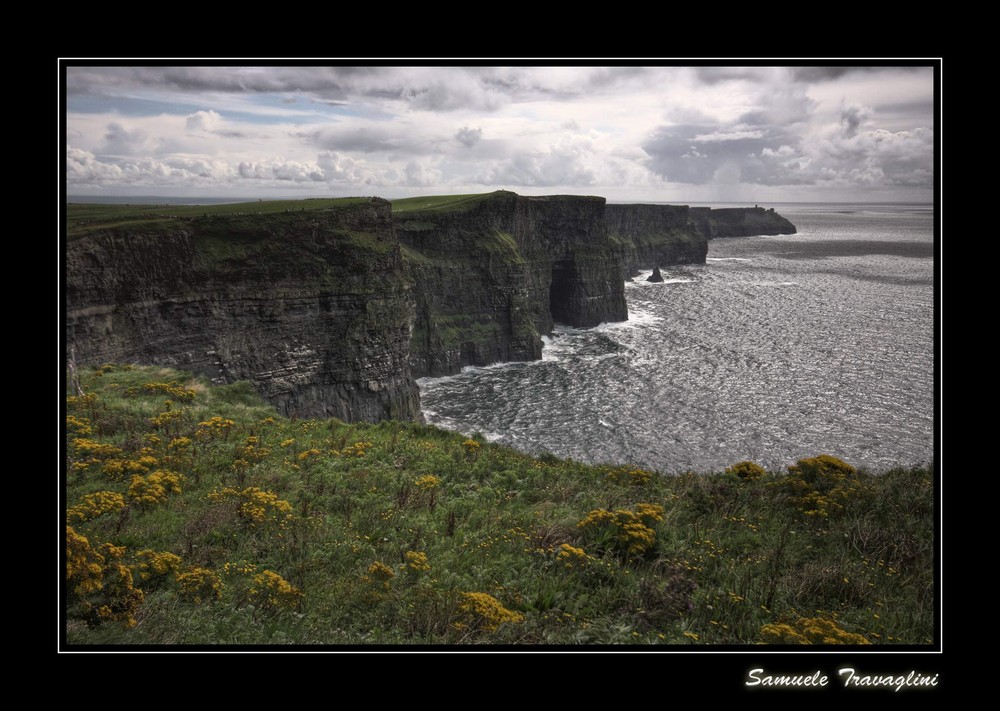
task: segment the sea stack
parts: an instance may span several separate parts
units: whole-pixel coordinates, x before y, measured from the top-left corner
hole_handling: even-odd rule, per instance
[[[652,274],[648,277],[646,281],[651,282],[663,282],[664,280],[657,265],[654,267]]]

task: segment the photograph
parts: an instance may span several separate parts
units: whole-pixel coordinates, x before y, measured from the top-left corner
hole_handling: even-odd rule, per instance
[[[222,651],[672,653],[671,661],[737,663],[725,683],[744,690],[937,691],[942,659],[940,456],[941,70],[938,58],[683,60],[422,59],[242,60],[67,58],[59,59],[59,535],[58,648],[61,653]]]

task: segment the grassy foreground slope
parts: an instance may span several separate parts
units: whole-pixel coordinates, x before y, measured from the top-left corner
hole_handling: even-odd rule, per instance
[[[726,473],[664,477],[630,467],[590,466],[546,456],[539,458],[428,426],[390,422],[373,425],[280,418],[244,382],[216,388],[171,369],[107,366],[83,371],[70,385],[67,409],[67,639],[70,644],[475,644],[834,644],[927,644],[933,635],[933,478],[928,469],[896,470],[870,477],[826,456],[803,461],[792,472],[766,473],[746,463]]]

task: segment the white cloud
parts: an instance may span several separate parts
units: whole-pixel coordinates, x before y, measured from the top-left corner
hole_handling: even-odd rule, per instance
[[[75,67],[69,71],[67,182],[109,192],[147,186],[162,193],[250,194],[270,188],[307,194],[358,194],[369,187],[388,193],[465,191],[479,187],[535,188],[561,192],[619,193],[694,201],[713,185],[767,187],[789,199],[829,187],[831,199],[864,198],[873,187],[909,190],[905,195],[930,197],[933,145],[932,86],[930,70],[751,67],[472,67]]]
[[[222,116],[214,110],[200,110],[186,117],[186,128],[190,131],[205,131],[210,132],[216,130],[222,122]]]

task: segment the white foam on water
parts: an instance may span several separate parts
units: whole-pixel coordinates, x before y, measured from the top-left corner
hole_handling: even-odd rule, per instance
[[[666,284],[677,283],[690,283],[694,281],[693,279],[675,278],[671,279],[665,279],[662,283]]]
[[[790,281],[783,282],[769,281],[763,281],[759,282],[751,282],[752,285],[757,286],[764,287],[785,286],[789,286],[798,285],[798,282]]]
[[[714,258],[706,258],[706,262],[713,262],[736,261],[753,261],[749,258],[729,257],[718,257]]]
[[[470,365],[462,367],[461,374],[472,374],[489,370],[493,370],[515,366],[524,365],[524,362],[520,361],[503,361],[482,366],[474,366]]]
[[[628,320],[619,322],[603,322],[594,328],[595,331],[605,332],[611,330],[632,329],[651,326],[663,322],[663,317],[657,316],[653,312],[640,309],[631,309],[628,313]]]

